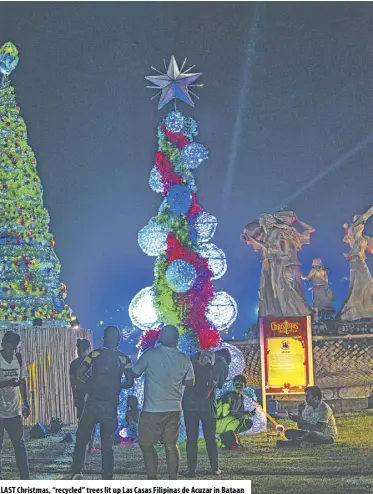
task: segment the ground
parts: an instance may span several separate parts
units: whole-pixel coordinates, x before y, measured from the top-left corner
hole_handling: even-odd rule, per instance
[[[275,446],[276,438],[263,435],[243,439],[244,448],[233,451],[220,450],[220,462],[223,473],[220,479],[252,479],[252,493],[338,493],[373,492],[372,452],[373,432],[373,410],[357,413],[345,414],[336,417],[340,436],[338,442],[331,446],[311,447],[300,450],[277,450]],[[53,479],[60,480],[66,478],[71,461],[73,445],[60,442],[63,434],[41,439],[27,440],[32,479]],[[145,475],[141,453],[137,445],[115,447],[115,479],[145,479]],[[3,454],[4,479],[17,479],[12,448],[6,439]],[[85,479],[101,479],[99,474],[101,463],[100,453],[95,453],[87,456]],[[202,440],[199,446],[199,462],[198,479],[212,479],[208,467],[208,460]],[[167,479],[164,453],[160,446],[160,478]],[[181,444],[182,470],[186,466],[185,444]]]

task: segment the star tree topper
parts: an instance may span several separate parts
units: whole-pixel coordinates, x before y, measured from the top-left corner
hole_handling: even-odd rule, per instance
[[[190,95],[191,94],[199,99],[197,95],[192,92],[188,87],[202,87],[203,85],[191,84],[203,74],[201,73],[188,73],[194,66],[191,67],[184,72],[183,69],[187,59],[185,59],[180,69],[177,64],[175,57],[172,55],[167,69],[165,61],[164,62],[166,71],[165,75],[153,67],[150,67],[161,75],[151,76],[146,77],[147,80],[154,84],[154,86],[147,86],[148,88],[155,89],[161,89],[152,99],[161,94],[157,109],[161,109],[172,100],[178,99],[191,106],[194,107],[195,105]]]

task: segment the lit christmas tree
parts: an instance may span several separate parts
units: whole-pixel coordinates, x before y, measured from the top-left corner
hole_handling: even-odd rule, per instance
[[[5,328],[13,325],[30,325],[36,319],[40,319],[48,325],[62,326],[71,321],[71,309],[65,304],[66,286],[59,281],[60,263],[53,249],[54,243],[53,237],[49,230],[50,219],[47,211],[43,206],[43,191],[37,171],[37,162],[33,152],[27,142],[27,131],[25,123],[19,113],[20,109],[16,103],[14,90],[10,83],[9,76],[18,64],[18,49],[9,41],[0,48],[0,326]]]
[[[225,274],[227,267],[224,252],[211,242],[217,226],[216,218],[202,209],[197,200],[193,171],[208,157],[208,150],[194,140],[197,135],[197,122],[176,110],[176,98],[194,107],[190,88],[202,74],[183,71],[184,64],[180,69],[172,56],[165,74],[146,77],[161,93],[158,110],[169,102],[175,102],[175,111],[171,111],[160,123],[158,129],[158,148],[149,181],[150,188],[164,197],[157,216],[152,218],[138,234],[138,244],[145,254],[156,257],[153,286],[145,288],[136,295],[130,304],[129,312],[133,325],[145,331],[140,339],[140,352],[154,345],[159,335],[159,328],[165,324],[172,324],[178,328],[180,336],[180,349],[189,354],[221,345],[220,331],[228,329],[237,317],[237,306],[233,298],[224,291],[215,291],[212,281],[220,278]]]

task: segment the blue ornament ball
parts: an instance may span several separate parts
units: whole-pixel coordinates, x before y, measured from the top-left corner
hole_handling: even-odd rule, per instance
[[[200,352],[200,348],[196,334],[192,331],[189,332],[185,333],[184,333],[179,336],[179,340],[178,345],[179,350],[189,356],[196,354],[199,350]]]
[[[198,167],[204,160],[208,158],[208,151],[206,147],[201,144],[193,142],[184,147],[181,152],[181,159],[188,167],[193,169]]]
[[[192,195],[191,191],[188,186],[180,184],[172,186],[169,191],[167,195],[167,201],[172,211],[181,214],[185,214],[189,209],[191,205],[192,201]]]
[[[166,271],[166,278],[169,285],[171,289],[177,293],[182,293],[186,292],[193,287],[196,280],[196,271],[193,265],[186,261],[182,260],[176,260],[170,263]]]
[[[64,308],[64,301],[59,297],[55,297],[53,302],[55,310],[60,311],[62,311]]]
[[[182,114],[180,112],[176,111],[171,111],[167,116],[165,120],[165,124],[166,128],[169,132],[176,133],[180,133],[182,130],[184,122],[184,118]]]

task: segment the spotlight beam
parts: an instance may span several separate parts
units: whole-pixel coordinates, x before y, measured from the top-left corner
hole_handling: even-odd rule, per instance
[[[259,32],[262,13],[265,7],[265,3],[258,2],[255,9],[255,13],[249,31],[247,50],[247,54],[242,73],[243,79],[238,102],[236,118],[233,130],[232,142],[229,154],[222,205],[222,212],[224,215],[229,205],[231,194],[234,174],[238,152],[242,127],[242,123],[248,97],[248,92],[252,73],[252,69],[255,58],[256,47],[259,36]]]
[[[276,206],[270,209],[275,210],[281,209],[283,207],[288,207],[289,204],[306,191],[315,185],[322,179],[342,166],[347,162],[354,156],[363,149],[367,146],[373,143],[373,132],[364,139],[343,155],[337,160],[322,170],[321,172],[299,188],[293,194],[289,196],[282,202]]]

